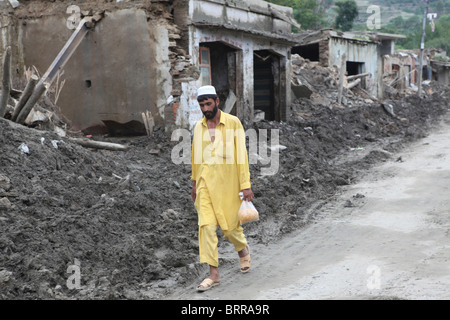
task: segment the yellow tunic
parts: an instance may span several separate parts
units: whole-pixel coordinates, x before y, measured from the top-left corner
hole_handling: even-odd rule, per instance
[[[197,196],[195,203],[198,213],[198,225],[219,224],[222,230],[232,230],[239,226],[239,220],[237,215],[241,202],[239,195],[240,191],[251,187],[247,152],[245,141],[245,133],[239,118],[221,111],[219,123],[215,129],[215,139],[212,143],[205,117],[198,122],[194,129],[192,148],[192,171],[191,180],[196,180]],[[209,194],[211,206],[199,205],[201,196],[199,192],[205,188]]]

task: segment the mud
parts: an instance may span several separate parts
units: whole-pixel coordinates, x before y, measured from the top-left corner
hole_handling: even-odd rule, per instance
[[[117,138],[98,136],[91,139],[110,141],[129,145],[129,150],[124,152],[85,148],[52,132],[18,125],[0,118],[0,299],[161,299],[190,283],[194,279],[207,272],[207,268],[198,262],[197,225],[196,212],[190,197],[190,165],[173,164],[170,152],[179,141],[175,141],[158,126],[151,137]],[[288,236],[293,231],[297,232],[314,220],[318,204],[332,197],[339,186],[349,185],[364,171],[386,159],[409,143],[425,136],[448,110],[449,89],[432,82],[422,100],[415,95],[402,95],[385,100],[383,104],[392,106],[395,116],[387,112],[380,103],[357,103],[341,107],[322,106],[307,98],[297,99],[292,105],[291,114],[287,123],[261,121],[250,125],[246,124],[246,129],[279,129],[281,146],[279,171],[275,175],[261,176],[261,164],[251,164],[252,186],[256,196],[254,203],[260,213],[260,220],[244,226],[250,244],[266,245]],[[73,265],[79,266],[79,286],[71,280]],[[227,268],[232,262],[221,257],[221,268]],[[229,244],[221,238],[219,251],[229,248]]]

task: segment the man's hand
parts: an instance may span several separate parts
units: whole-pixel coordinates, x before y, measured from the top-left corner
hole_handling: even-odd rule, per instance
[[[252,201],[254,199],[254,195],[251,188],[247,188],[249,189],[244,189],[242,190],[243,194],[243,200],[246,201]]]

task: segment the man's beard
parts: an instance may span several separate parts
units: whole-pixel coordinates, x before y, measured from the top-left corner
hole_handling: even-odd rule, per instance
[[[218,111],[218,107],[216,103],[215,102],[215,106],[213,110],[212,111],[208,111],[204,112],[203,113],[205,117],[205,118],[209,120],[214,118],[216,115]]]

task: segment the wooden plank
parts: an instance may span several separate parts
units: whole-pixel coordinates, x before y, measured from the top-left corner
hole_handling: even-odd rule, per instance
[[[338,104],[340,105],[342,100],[342,96],[344,80],[346,69],[346,56],[345,52],[342,56],[340,71],[339,76],[338,98]]]
[[[11,47],[7,47],[4,54],[3,61],[3,72],[2,87],[2,91],[0,101],[0,117],[4,117],[6,112],[7,104],[8,100],[10,96],[11,86],[11,76],[10,72],[11,60]]]
[[[64,46],[40,80],[39,80],[34,91],[18,115],[16,121],[17,123],[24,124],[26,118],[35,104],[48,88],[56,77],[58,73],[65,65],[86,35],[89,30],[86,25],[86,18],[83,18],[80,22],[78,26]]]

